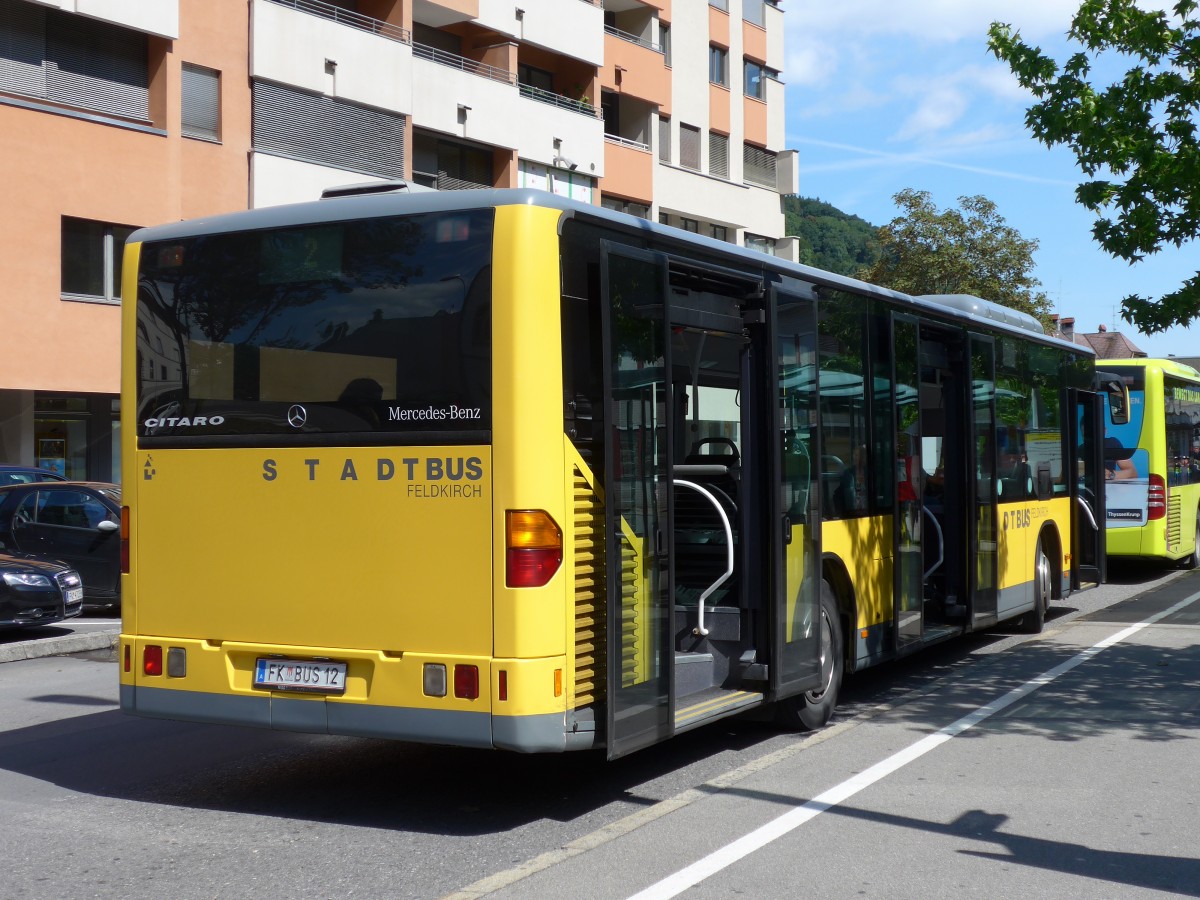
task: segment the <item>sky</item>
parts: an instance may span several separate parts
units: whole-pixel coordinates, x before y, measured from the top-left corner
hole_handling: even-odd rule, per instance
[[[1132,293],[1158,298],[1200,270],[1200,243],[1165,250],[1134,266],[1108,255],[1092,240],[1094,216],[1075,202],[1074,189],[1084,179],[1069,148],[1049,148],[1033,139],[1023,121],[1033,96],[1021,88],[1009,68],[987,51],[987,30],[992,21],[1006,22],[1061,64],[1080,47],[1065,37],[1079,0],[796,0],[785,4],[786,48],[787,146],[799,152],[799,195],[820,199],[880,227],[899,215],[892,196],[906,187],[929,192],[938,209],[956,208],[960,197],[982,195],[996,203],[999,215],[1025,238],[1036,240],[1035,272],[1057,315],[1074,318],[1076,331],[1118,330],[1151,356],[1200,356],[1200,325],[1145,336],[1120,318],[1121,298]],[[1168,4],[1145,0],[1144,6]]]

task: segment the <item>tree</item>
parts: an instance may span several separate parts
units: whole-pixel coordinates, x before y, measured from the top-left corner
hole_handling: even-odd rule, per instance
[[[1076,200],[1099,217],[1092,231],[1097,242],[1111,255],[1135,263],[1169,245],[1180,247],[1200,236],[1200,146],[1196,137],[1200,117],[1200,20],[1197,16],[1197,0],[1175,0],[1173,14],[1139,9],[1135,0],[1084,0],[1073,18],[1068,37],[1084,46],[1061,66],[1037,49],[1026,44],[1010,24],[993,23],[989,30],[989,48],[1039,100],[1027,110],[1026,123],[1036,138],[1049,146],[1068,145],[1088,180],[1076,187]],[[1187,325],[1200,314],[1200,272],[1175,291],[1156,300],[1138,295],[1123,298],[1123,318],[1148,334],[1163,331],[1175,324]],[[1093,64],[1108,52],[1133,63],[1120,80],[1101,90],[1093,85]]]
[[[786,233],[799,238],[801,263],[841,274],[849,275],[877,260],[880,252],[876,237],[877,228],[858,216],[848,214],[827,203],[816,199],[790,196],[784,198],[785,225]]]
[[[1038,241],[1023,238],[1013,227],[1006,225],[995,204],[983,196],[959,197],[960,209],[938,210],[929,193],[906,188],[893,196],[903,213],[878,230],[878,238],[883,251],[879,261],[857,273],[858,278],[911,294],[970,294],[1031,314],[1048,326],[1051,304],[1032,273]]]

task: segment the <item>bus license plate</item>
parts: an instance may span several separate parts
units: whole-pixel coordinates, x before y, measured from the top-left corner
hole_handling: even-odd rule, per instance
[[[344,692],[347,663],[341,662],[258,658],[256,662],[254,686],[276,690],[339,694]]]

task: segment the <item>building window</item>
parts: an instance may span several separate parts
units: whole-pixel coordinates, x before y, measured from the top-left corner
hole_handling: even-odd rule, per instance
[[[601,204],[602,208],[625,213],[645,219],[649,219],[650,211],[649,207],[643,204],[632,201],[627,201],[618,197],[604,196],[601,200]]]
[[[709,60],[709,82],[721,86],[728,86],[728,51],[724,48],[714,45],[710,45]]]
[[[744,145],[743,162],[743,175],[744,181],[775,189],[777,185],[776,167],[777,163],[777,154],[748,143]]]
[[[263,81],[253,83],[253,148],[308,162],[386,178],[404,178],[405,117],[326,96],[305,92]]]
[[[728,241],[728,232],[726,226],[715,224],[709,224],[709,236],[721,241]]]
[[[768,79],[778,79],[779,72],[747,58],[744,62],[744,92],[746,96],[762,100],[766,99],[766,91],[765,84]]]
[[[750,24],[765,27],[765,10],[766,0],[743,0],[743,20]]]
[[[414,135],[413,156],[413,180],[420,184],[440,190],[456,190],[493,187],[495,183],[493,168],[494,156],[490,148],[441,138],[429,133],[418,133]],[[545,190],[552,190],[548,182]]]
[[[148,123],[149,119],[148,41],[145,34],[107,23],[15,0],[0,0],[0,91],[42,99],[68,107],[84,109]]]
[[[658,157],[660,161],[668,164],[672,161],[671,142],[671,130],[670,117],[659,117],[658,141]]]
[[[775,239],[746,232],[744,240],[746,248],[773,255],[774,254],[776,243]]]
[[[680,165],[685,168],[700,170],[701,166],[700,154],[701,150],[700,141],[700,128],[681,123],[680,128]]]
[[[669,225],[669,214],[663,212],[659,212],[658,219],[659,224],[664,225]]]
[[[181,84],[181,134],[187,137],[216,141],[220,141],[220,73],[215,70],[183,62]]]
[[[670,25],[666,23],[660,23],[659,30],[659,44],[664,56],[664,64],[668,67],[672,66],[671,53]]]
[[[709,131],[709,172],[714,176],[727,179],[729,175],[728,154],[729,136]]]
[[[714,8],[727,12],[728,12],[728,0],[709,0],[709,5]]]
[[[61,228],[61,293],[64,299],[75,299],[96,302],[119,302],[121,295],[121,262],[125,241],[136,228],[125,226],[63,216]]]
[[[685,217],[681,217],[680,222],[680,226],[683,230],[694,233],[700,233],[700,228],[698,220]]]

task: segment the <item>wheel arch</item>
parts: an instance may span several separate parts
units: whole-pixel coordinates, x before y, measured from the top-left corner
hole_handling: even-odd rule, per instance
[[[1056,525],[1052,522],[1044,525],[1038,534],[1038,540],[1047,556],[1051,566],[1051,595],[1053,599],[1060,600],[1064,597],[1062,582],[1063,574],[1063,545],[1059,531]]]
[[[843,561],[838,556],[826,554],[822,559],[821,574],[832,590],[842,628],[843,656],[845,672],[855,671],[857,655],[854,651],[853,635],[857,634],[857,604],[853,583]]]

